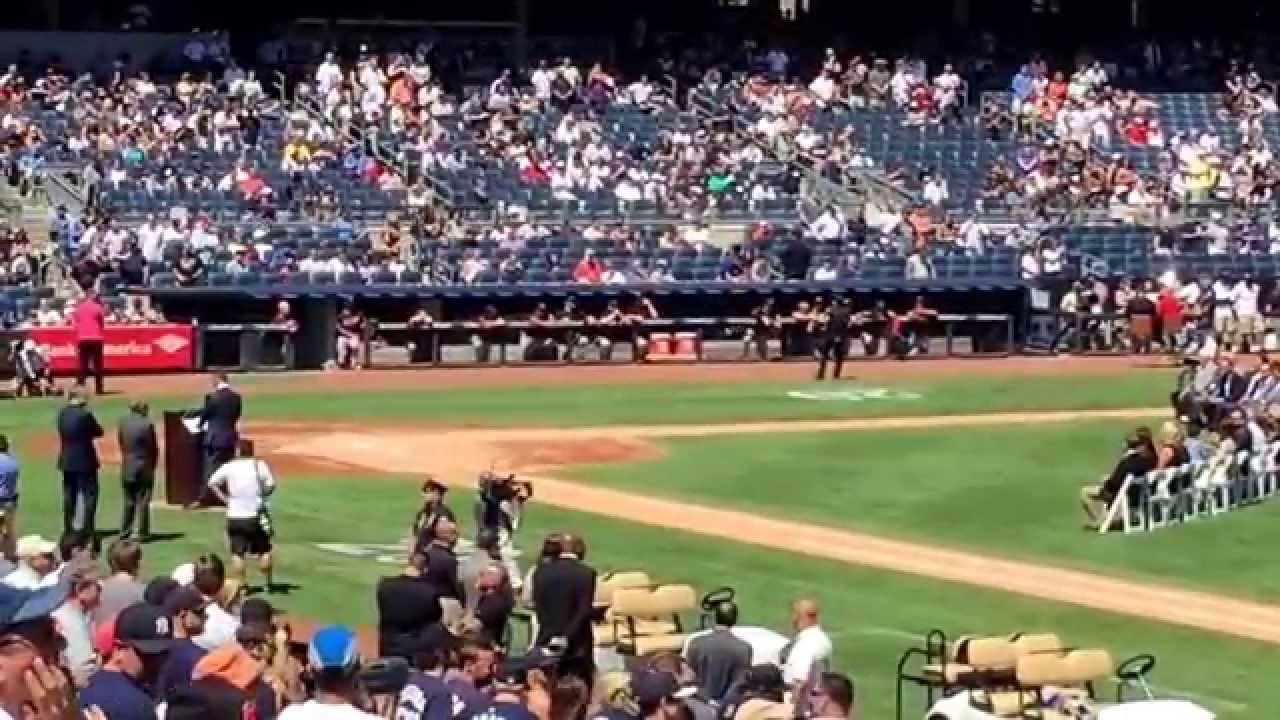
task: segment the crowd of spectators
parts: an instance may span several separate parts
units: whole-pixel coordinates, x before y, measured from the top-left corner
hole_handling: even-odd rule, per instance
[[[754,634],[738,634],[740,608],[730,598],[714,604],[711,630],[694,635],[682,652],[665,651],[638,657],[625,666],[613,652],[596,653],[592,615],[600,579],[589,564],[585,540],[568,532],[548,535],[527,574],[502,554],[507,542],[486,525],[488,515],[477,515],[482,526],[469,553],[455,554],[460,528],[439,484],[429,481],[423,490],[429,498],[416,519],[404,569],[380,580],[374,593],[379,615],[376,640],[343,625],[314,625],[305,618],[287,616],[247,585],[241,564],[228,567],[212,552],[156,575],[145,566],[143,545],[135,538],[117,538],[102,557],[86,532],[71,529],[57,544],[32,534],[18,538],[0,570],[0,635],[6,641],[0,707],[12,717],[61,720],[81,711],[98,720],[145,720],[149,718],[329,720],[344,718],[575,720],[590,718],[672,720],[683,717],[766,718],[850,718],[856,702],[852,680],[834,670],[833,648],[816,601],[802,597],[791,606],[791,638],[757,627]],[[534,617],[528,647],[516,640],[511,628],[517,603]]]
[[[1269,205],[1280,174],[1263,124],[1277,112],[1273,88],[1251,67],[1245,70],[1233,65],[1226,76],[1224,100],[1220,106],[1179,108],[1175,99],[1172,112],[1187,112],[1201,127],[1165,128],[1160,121],[1161,100],[1112,86],[1107,70],[1098,62],[1082,65],[1068,78],[1041,62],[1025,65],[1013,79],[1008,114],[996,102],[985,107],[980,122],[990,138],[999,140],[1010,125],[1021,142],[1014,156],[991,164],[982,192],[983,201],[1023,200],[1036,207],[1105,208],[1113,220],[1156,224],[1187,203],[1218,202],[1244,209]]]

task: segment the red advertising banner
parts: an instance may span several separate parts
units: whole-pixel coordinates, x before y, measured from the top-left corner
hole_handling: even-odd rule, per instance
[[[194,363],[194,331],[191,325],[164,324],[160,325],[108,325],[105,330],[104,343],[105,369],[107,373],[152,370],[191,371]],[[30,336],[49,357],[54,374],[71,374],[78,370],[78,362],[75,331],[69,326],[31,328]]]

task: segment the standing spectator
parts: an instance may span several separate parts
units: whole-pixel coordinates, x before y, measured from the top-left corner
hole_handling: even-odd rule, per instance
[[[1261,292],[1258,284],[1251,274],[1245,274],[1231,290],[1231,294],[1235,316],[1233,346],[1237,351],[1245,353],[1262,349],[1261,341],[1266,329],[1265,324],[1259,311],[1259,297]]]
[[[439,598],[450,598],[460,603],[464,597],[458,579],[458,561],[453,549],[458,539],[457,525],[451,520],[441,518],[435,523],[431,541],[425,549],[426,560],[424,581],[431,586]]]
[[[130,404],[128,414],[122,419],[118,429],[118,440],[120,451],[123,513],[119,533],[124,538],[134,537],[134,522],[136,514],[138,521],[138,536],[144,541],[150,537],[150,504],[155,478],[155,470],[158,458],[158,443],[154,425],[148,418],[149,407],[146,402],[136,401]]]
[[[266,462],[255,457],[252,443],[247,440],[239,440],[239,458],[225,463],[209,478],[208,487],[215,497],[226,506],[226,530],[232,562],[232,577],[243,582],[246,576],[245,559],[247,555],[257,555],[268,593],[274,591],[272,555],[272,532],[268,507],[268,499],[275,489],[275,480]]]
[[[596,581],[596,572],[584,563],[586,550],[585,543],[580,537],[566,534],[561,537],[559,556],[539,566],[533,576],[533,596],[538,628],[535,644],[541,647],[559,646],[561,653],[561,669],[564,674],[576,675],[590,686],[594,676],[592,618]]]
[[[426,548],[432,542],[436,523],[443,518],[456,523],[456,515],[444,501],[448,488],[442,483],[429,476],[421,487],[423,505],[415,516],[411,529],[411,542],[410,553],[417,552],[426,553]]]
[[[81,568],[68,574],[64,583],[70,590],[65,603],[52,614],[65,644],[62,654],[65,667],[69,670],[77,687],[84,687],[97,669],[91,618],[98,606],[101,596],[101,588],[98,577],[92,569]]]
[[[832,652],[832,642],[820,625],[819,608],[815,600],[809,599],[799,599],[792,604],[792,626],[796,633],[789,648],[785,651],[784,680],[793,693],[813,682],[830,667]]]
[[[120,538],[111,543],[107,550],[108,568],[112,574],[101,582],[101,596],[94,617],[96,622],[101,623],[112,619],[124,608],[144,600],[145,587],[139,580],[142,555],[141,545],[132,539]]]
[[[99,708],[107,720],[153,720],[156,716],[154,700],[141,688],[150,686],[163,665],[172,642],[172,634],[169,622],[159,609],[144,603],[138,603],[123,610],[116,620],[113,650],[102,669],[92,675],[87,686],[79,694],[81,709]]]
[[[7,559],[14,557],[17,527],[16,519],[18,510],[20,466],[11,453],[7,436],[0,433],[0,556]]]
[[[697,638],[690,643],[686,654],[689,664],[697,679],[700,697],[718,703],[723,700],[732,686],[739,681],[751,665],[752,655],[751,645],[731,632],[738,620],[738,606],[730,600],[716,604],[712,611],[714,626],[710,633]]]
[[[99,462],[94,441],[103,435],[103,430],[93,413],[86,408],[87,402],[83,389],[75,388],[68,393],[68,403],[59,413],[57,422],[60,444],[58,467],[63,476],[63,533],[80,530],[93,537],[99,490],[98,478]]]
[[[308,664],[315,687],[314,697],[306,702],[288,706],[279,716],[279,720],[380,720],[379,716],[365,712],[358,707],[363,695],[357,676],[360,664],[355,633],[345,626],[328,626],[319,629],[312,637],[308,649]]]
[[[423,580],[426,557],[421,553],[413,553],[399,575],[384,577],[379,580],[376,590],[376,602],[378,613],[378,651],[380,657],[399,657],[410,661],[427,628],[439,622],[442,614],[438,595],[433,587]]]
[[[96,394],[100,395],[104,393],[104,351],[105,311],[97,296],[96,292],[89,290],[76,306],[72,316],[77,345],[78,368],[77,385],[83,389],[89,374],[93,373]]]

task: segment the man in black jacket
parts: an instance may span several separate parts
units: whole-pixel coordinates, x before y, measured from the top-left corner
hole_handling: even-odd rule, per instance
[[[382,578],[377,585],[379,655],[383,657],[401,657],[411,661],[414,653],[428,627],[440,621],[442,612],[438,596],[433,587],[423,579],[427,559],[423,554],[414,554],[401,574]]]
[[[1127,478],[1140,479],[1156,467],[1156,457],[1149,438],[1145,438],[1137,431],[1126,436],[1124,453],[1102,485],[1087,486],[1081,490],[1081,501],[1088,520],[1087,529],[1097,529],[1110,509],[1111,505],[1117,500]],[[1131,485],[1127,491],[1131,507],[1142,498],[1140,485]]]
[[[205,396],[199,418],[204,428],[205,467],[204,474],[206,480],[222,464],[234,458],[239,437],[238,424],[242,411],[242,401],[240,396],[229,384],[226,374],[218,373],[213,376],[214,389]]]
[[[453,549],[457,542],[458,534],[456,523],[441,517],[434,523],[433,538],[431,542],[425,549],[426,562],[424,574],[424,581],[431,586],[438,597],[455,599],[461,604],[465,597],[459,580],[458,569],[458,560]]]
[[[63,512],[64,534],[77,529],[94,538],[95,521],[99,492],[98,474],[99,462],[94,441],[103,435],[103,430],[94,415],[87,407],[84,392],[73,388],[68,395],[68,404],[58,413],[57,422],[60,444],[58,467],[63,476]]]
[[[592,620],[597,572],[583,563],[586,549],[582,538],[566,534],[562,538],[560,555],[538,566],[532,579],[534,607],[538,623],[538,633],[535,644],[541,647],[561,646],[561,672],[579,676],[590,688],[594,674]]]
[[[849,337],[852,320],[850,304],[848,298],[839,298],[833,305],[827,315],[820,348],[820,355],[816,380],[820,381],[825,379],[827,365],[829,361],[833,362],[833,379],[840,379],[844,362],[848,354],[849,346]]]
[[[130,412],[122,419],[118,428],[118,440],[121,457],[121,472],[123,513],[119,532],[122,537],[132,537],[134,530],[134,518],[138,518],[140,536],[144,539],[150,537],[150,502],[155,479],[155,470],[158,458],[158,445],[155,427],[148,417],[148,405],[144,402],[130,403]]]

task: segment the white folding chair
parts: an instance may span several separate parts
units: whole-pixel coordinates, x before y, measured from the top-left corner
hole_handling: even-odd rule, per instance
[[[1164,527],[1175,521],[1182,522],[1185,514],[1184,509],[1186,496],[1172,487],[1183,474],[1186,467],[1180,466],[1152,471],[1146,478],[1147,485],[1150,490],[1147,499],[1147,523],[1152,530]]]
[[[1269,443],[1262,459],[1263,471],[1258,479],[1261,499],[1265,499],[1275,495],[1277,488],[1277,474],[1280,470],[1280,465],[1277,461],[1277,456],[1280,452],[1280,440]]]
[[[1124,535],[1147,530],[1146,502],[1138,503],[1136,507],[1131,506],[1129,499],[1130,488],[1141,482],[1145,494],[1145,486],[1146,476],[1136,476],[1129,474],[1125,479],[1115,498],[1109,506],[1106,514],[1098,529],[1100,534],[1108,534],[1118,519]]]

